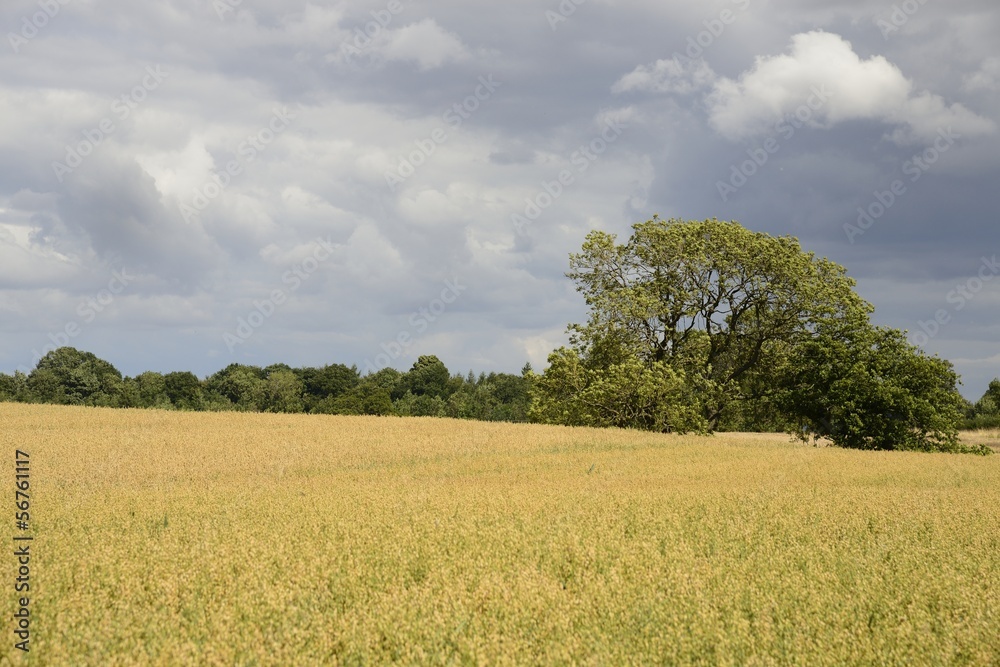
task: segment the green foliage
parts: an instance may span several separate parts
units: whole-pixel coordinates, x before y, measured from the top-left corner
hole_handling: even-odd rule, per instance
[[[172,408],[171,398],[167,395],[164,376],[159,372],[146,371],[136,376],[133,381],[138,395],[138,407],[157,408]]]
[[[1000,379],[993,379],[984,394],[975,404],[966,403],[962,428],[969,429],[987,429],[1000,427]]]
[[[403,396],[393,402],[395,413],[400,416],[424,416],[441,417],[446,416],[446,404],[440,395],[433,395],[426,393],[418,395],[408,391]]]
[[[303,383],[291,369],[279,368],[268,373],[268,376],[263,385],[261,406],[263,410],[269,412],[292,413],[302,412],[304,408],[303,399]]]
[[[697,386],[699,408],[711,428],[716,428],[729,402],[758,400],[769,395],[773,388],[766,378],[787,361],[788,350],[818,322],[831,318],[864,319],[872,307],[853,293],[854,283],[840,266],[802,251],[794,237],[775,237],[751,231],[734,222],[654,220],[633,225],[633,235],[626,244],[616,244],[616,236],[598,231],[588,234],[581,253],[570,255],[571,273],[592,312],[586,325],[570,324],[571,342],[591,367],[609,367],[635,358],[647,368],[660,361]]]
[[[543,375],[537,378],[531,412],[534,422],[587,426],[607,426],[648,430],[705,433],[708,429],[708,423],[701,413],[697,397],[693,395],[683,375],[662,361],[644,362],[633,356],[608,366],[590,365],[575,351],[564,347],[553,352],[549,358],[549,367]]]
[[[122,385],[122,375],[114,366],[91,353],[80,351],[70,347],[62,347],[48,353],[39,360],[35,368],[27,377],[26,388],[34,400],[49,403],[110,406],[115,404]]]
[[[305,368],[294,370],[303,385],[304,410],[308,411],[321,401],[325,399],[338,397],[356,386],[360,380],[357,367],[348,367],[342,364],[334,364],[319,368]]]
[[[348,391],[335,397],[327,397],[316,404],[312,410],[313,413],[322,414],[367,415],[390,415],[394,414],[393,404],[388,390],[384,387],[371,375],[362,380]],[[378,379],[385,379],[385,374]]]
[[[773,395],[755,400],[742,400],[729,402],[722,411],[716,429],[721,432],[741,432],[780,433],[792,431],[796,425],[795,420],[783,411],[777,403]]]
[[[866,327],[861,329],[838,332],[819,331],[815,337],[797,348],[783,383],[782,406],[806,429],[797,433],[805,439],[809,433],[830,439],[835,445],[852,448],[957,452],[966,450],[957,440],[957,427],[963,401],[956,389],[957,377],[950,363],[937,357],[930,357],[906,341],[905,334],[895,329]]]
[[[164,391],[171,402],[176,408],[183,410],[202,410],[202,389],[200,380],[191,372],[183,371],[170,373],[163,376]]]
[[[28,390],[27,375],[19,371],[15,371],[13,375],[8,375],[0,373],[0,401],[27,401],[28,395]]]
[[[386,367],[361,379],[357,367],[340,364],[295,369],[282,362],[263,367],[233,363],[202,381],[190,372],[162,373],[149,371],[124,379],[113,366],[93,355],[70,348],[61,348],[47,355],[30,375],[17,372],[12,375],[0,374],[0,401],[43,402],[119,407],[219,411],[229,410],[327,414],[445,416],[494,421],[528,421],[530,364],[526,365],[521,376],[499,373],[450,377],[446,366],[435,356],[421,356],[407,373]]]
[[[989,383],[988,388],[983,398],[986,399],[991,399],[998,412],[1000,412],[1000,378],[995,378]]]
[[[530,378],[524,374],[520,376],[502,373],[481,374],[478,379],[471,371],[465,379],[458,376],[451,379],[458,386],[448,399],[445,411],[446,416],[457,418],[473,419],[485,421],[500,421],[527,422],[530,403],[530,396],[529,392]]]
[[[570,324],[572,349],[561,348],[550,357],[550,366],[535,382],[531,415],[537,420],[551,423],[620,426],[658,430],[749,430],[806,429],[846,448],[963,451],[955,433],[963,402],[955,387],[957,378],[949,363],[923,355],[897,330],[873,328],[868,320],[873,307],[856,295],[844,268],[801,249],[796,239],[753,232],[735,222],[654,220],[636,224],[629,242],[617,245],[615,236],[598,230],[588,234],[581,253],[570,255],[570,274],[591,310],[587,324]]]
[[[421,355],[408,372],[404,374],[400,382],[393,390],[392,396],[395,400],[410,392],[417,396],[426,395],[433,397],[447,398],[452,391],[449,372],[445,365],[435,355]]]
[[[219,371],[208,378],[206,382],[206,389],[228,400],[236,410],[247,411],[260,411],[264,409],[264,399],[266,374],[264,370],[256,366],[243,365],[234,363]]]
[[[402,381],[403,375],[400,371],[390,367],[387,367],[365,377],[364,381],[373,383],[387,391],[390,395],[395,393],[397,388]]]

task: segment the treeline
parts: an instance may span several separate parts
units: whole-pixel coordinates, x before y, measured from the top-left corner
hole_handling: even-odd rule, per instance
[[[321,367],[292,368],[284,363],[261,367],[234,363],[202,380],[187,370],[163,374],[150,371],[126,378],[110,363],[90,353],[64,346],[43,356],[30,373],[0,374],[0,401],[128,408],[150,408],[197,411],[243,411],[359,415],[433,416],[496,421],[527,422],[531,367],[527,364],[520,375],[502,373],[453,375],[436,356],[421,356],[406,373],[388,367],[362,377],[356,367],[334,364]]]
[[[388,367],[362,377],[356,366],[333,364],[320,367],[293,368],[283,363],[263,367],[233,363],[203,380],[187,370],[162,374],[150,371],[126,378],[109,362],[83,351],[65,346],[45,355],[28,375],[17,371],[12,375],[0,373],[0,401],[110,407],[202,411],[236,411],[358,415],[429,416],[511,422],[545,421],[537,395],[539,378],[527,363],[519,375],[504,373],[453,375],[436,356],[421,356],[406,373]],[[747,401],[728,406],[717,424],[717,431],[779,432],[792,430],[793,422],[767,403]],[[993,379],[984,395],[976,402],[965,401],[961,429],[1000,428],[1000,379]],[[533,386],[536,400],[532,410]],[[639,380],[633,374],[631,384]]]
[[[1000,428],[1000,377],[991,381],[986,392],[976,403],[967,402],[962,428],[969,429]]]

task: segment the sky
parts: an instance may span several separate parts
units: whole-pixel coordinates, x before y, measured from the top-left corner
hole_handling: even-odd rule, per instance
[[[976,399],[1000,372],[1000,47],[1000,10],[994,0],[720,0],[712,2],[597,0],[485,3],[407,0],[336,2],[284,0],[4,0],[0,19],[0,342],[0,371],[31,370],[41,355],[62,344],[93,352],[124,372],[191,370],[202,377],[233,363],[408,369],[420,354],[436,354],[452,372],[518,372],[526,361],[541,370],[550,351],[567,342],[566,325],[586,320],[587,308],[565,273],[589,230],[600,229],[627,239],[632,224],[653,218],[736,220],[754,231],[798,237],[804,249],[843,265],[875,308],[875,323],[908,330],[912,342],[955,363],[965,396]]]

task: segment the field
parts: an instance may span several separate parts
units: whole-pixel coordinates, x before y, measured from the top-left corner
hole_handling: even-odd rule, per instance
[[[13,649],[16,558],[3,555],[1,664],[81,665],[557,664],[852,665],[1000,665],[1000,457],[856,452],[792,443],[787,437],[734,434],[706,438],[434,419],[161,412],[0,404],[0,440],[9,463],[2,479],[8,546],[14,534],[14,450],[31,454],[31,652]]]
[[[960,439],[964,444],[971,445],[985,444],[990,447],[996,452],[1000,452],[1000,429],[977,429],[979,430],[965,431],[960,433]]]

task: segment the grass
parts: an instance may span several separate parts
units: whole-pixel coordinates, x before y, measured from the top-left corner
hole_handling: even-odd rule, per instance
[[[134,411],[0,404],[0,439],[9,458],[3,513],[12,518],[14,449],[30,451],[32,491],[32,652],[14,651],[7,619],[0,664],[78,665],[567,664],[837,665],[998,664],[1000,655],[1000,457],[864,452],[802,446],[781,435],[727,434],[709,438],[437,419]],[[9,584],[0,611],[8,620],[17,604]],[[14,580],[14,558],[2,557],[5,579]]]
[[[978,429],[963,431],[960,432],[960,439],[963,444],[972,445],[984,444],[990,447],[996,452],[1000,452],[1000,428],[995,428],[991,429]]]

